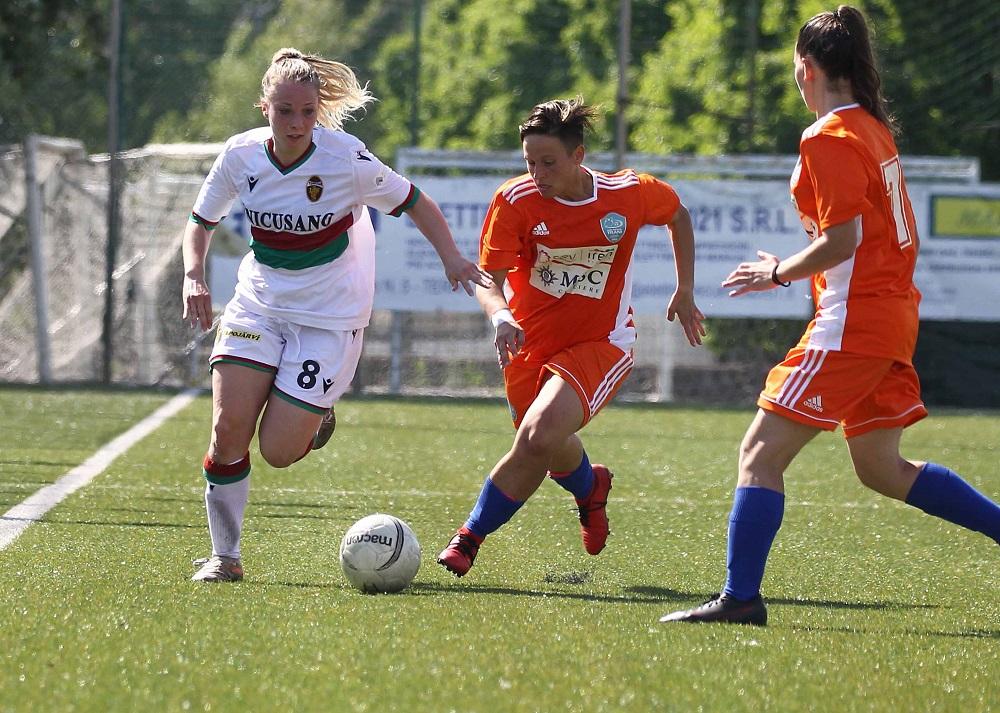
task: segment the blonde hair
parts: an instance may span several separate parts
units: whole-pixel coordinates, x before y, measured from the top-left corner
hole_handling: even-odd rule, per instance
[[[284,81],[293,81],[311,84],[318,92],[319,102],[317,123],[328,128],[341,129],[344,121],[352,116],[355,111],[362,109],[375,100],[369,91],[367,85],[362,86],[351,68],[337,61],[329,60],[317,55],[304,54],[296,48],[281,48],[272,56],[271,63],[261,81],[261,98],[258,106],[268,99],[275,86]]]

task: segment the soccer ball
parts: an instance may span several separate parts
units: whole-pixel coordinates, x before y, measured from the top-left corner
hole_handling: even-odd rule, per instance
[[[349,528],[342,540],[340,548],[340,562],[345,576],[353,586],[365,593],[390,593],[402,591],[410,584],[419,568],[421,557],[420,544],[410,527],[400,519],[388,514],[376,513],[362,518]]]

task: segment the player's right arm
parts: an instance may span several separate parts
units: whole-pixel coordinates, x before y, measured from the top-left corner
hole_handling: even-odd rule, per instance
[[[498,361],[501,367],[506,367],[524,346],[524,332],[512,313],[504,290],[507,274],[515,265],[519,254],[525,249],[524,240],[527,230],[524,216],[512,206],[504,196],[504,189],[520,179],[512,179],[501,186],[495,193],[485,217],[480,237],[480,266],[492,276],[494,282],[491,286],[477,288],[476,297],[495,330],[494,344]]]
[[[184,275],[182,292],[183,306],[183,317],[192,326],[199,325],[204,332],[211,328],[213,318],[211,297],[205,278],[206,274],[205,265],[212,233],[218,224],[229,211],[238,194],[232,171],[231,149],[242,135],[238,135],[230,139],[215,161],[200,190],[186,227],[182,244]]]
[[[212,304],[210,292],[205,279],[205,268],[206,258],[211,238],[211,231],[203,224],[190,219],[186,226],[182,245],[184,269],[182,294],[183,304],[183,318],[192,326],[199,325],[203,331],[207,331],[212,325]]]
[[[493,324],[495,332],[494,344],[499,365],[505,368],[524,345],[524,331],[514,318],[503,291],[508,269],[488,271],[494,283],[488,287],[477,286],[476,296],[484,312]]]

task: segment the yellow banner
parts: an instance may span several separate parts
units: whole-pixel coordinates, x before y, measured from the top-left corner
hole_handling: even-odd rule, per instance
[[[978,196],[933,195],[931,201],[931,234],[936,237],[977,238],[1000,238],[1000,197]]]

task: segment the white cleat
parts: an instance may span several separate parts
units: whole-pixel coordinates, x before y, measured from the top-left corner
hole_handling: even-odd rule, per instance
[[[194,560],[193,565],[200,568],[192,577],[192,581],[203,582],[236,582],[243,579],[243,569],[240,559],[229,557],[213,555],[214,556]]]

